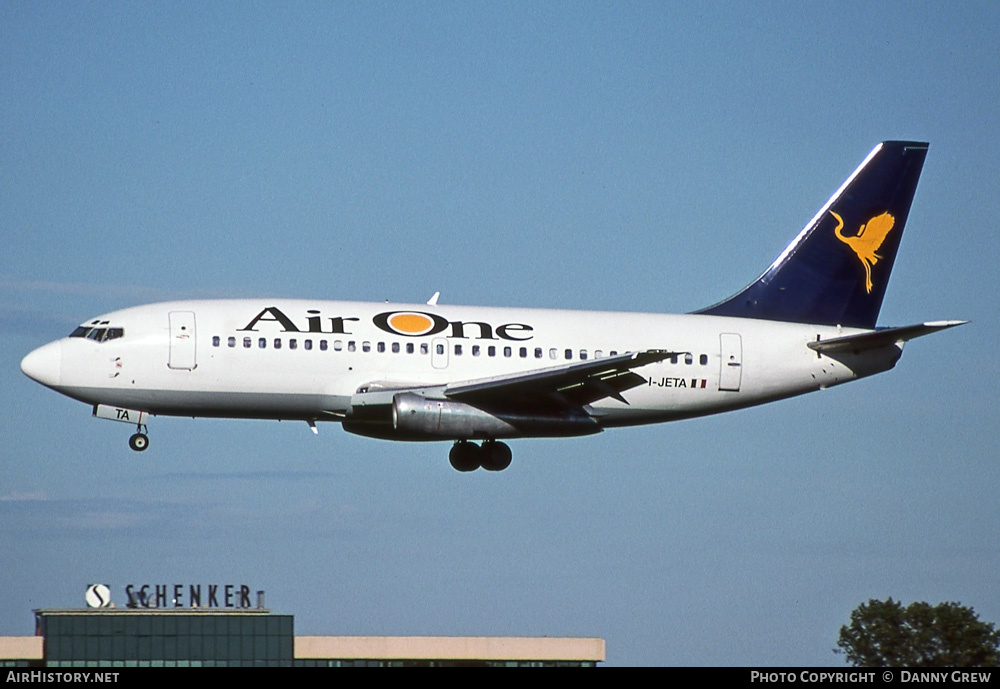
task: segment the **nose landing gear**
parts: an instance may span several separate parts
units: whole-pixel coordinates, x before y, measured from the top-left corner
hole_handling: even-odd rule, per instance
[[[137,432],[130,437],[128,441],[129,447],[134,451],[141,452],[147,449],[149,445],[149,439],[147,434],[147,430],[144,424],[139,424],[137,427]]]
[[[93,417],[100,418],[135,425],[136,431],[129,439],[128,444],[133,451],[141,452],[147,449],[149,445],[149,439],[147,433],[146,421],[149,416],[149,412],[100,404],[93,406]]]

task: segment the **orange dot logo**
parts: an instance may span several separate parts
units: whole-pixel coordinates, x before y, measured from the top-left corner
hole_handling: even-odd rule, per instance
[[[430,313],[405,311],[390,311],[378,314],[372,318],[374,325],[385,332],[410,337],[417,337],[436,334],[445,330],[448,326],[448,321],[441,317]]]
[[[400,334],[412,336],[418,336],[427,334],[434,329],[435,321],[423,314],[411,312],[401,312],[393,315],[388,319],[387,323],[392,330]]]

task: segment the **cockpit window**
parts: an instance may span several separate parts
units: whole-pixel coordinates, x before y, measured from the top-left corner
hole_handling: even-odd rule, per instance
[[[124,329],[122,328],[79,326],[68,336],[74,339],[74,337],[91,339],[97,342],[103,342],[114,339],[120,338],[124,336]]]

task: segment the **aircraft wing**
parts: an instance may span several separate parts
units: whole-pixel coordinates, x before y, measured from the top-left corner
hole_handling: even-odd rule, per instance
[[[450,384],[443,390],[446,397],[482,408],[497,407],[508,407],[513,404],[520,408],[575,409],[603,398],[610,397],[629,404],[620,393],[644,383],[646,379],[634,372],[634,369],[684,353],[661,350],[647,350],[612,357],[590,360],[523,373],[517,373]]]
[[[906,342],[911,339],[967,323],[967,321],[936,321],[907,326],[881,329],[869,332],[807,343],[808,347],[820,353],[858,352]]]

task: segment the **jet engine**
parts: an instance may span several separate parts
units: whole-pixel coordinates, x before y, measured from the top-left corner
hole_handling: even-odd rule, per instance
[[[504,419],[467,404],[444,399],[431,399],[412,392],[405,392],[394,395],[392,405],[392,419],[394,429],[405,434],[413,434],[441,438],[507,438],[516,437],[521,434],[516,427]]]
[[[441,397],[430,397],[409,391],[392,393],[391,399],[373,397],[362,402],[359,395],[343,423],[344,430],[360,435],[395,440],[449,440],[492,439],[526,437],[561,437],[587,435],[600,432],[601,428],[595,419],[582,413],[548,414],[532,411],[501,408],[483,409],[470,404]]]

